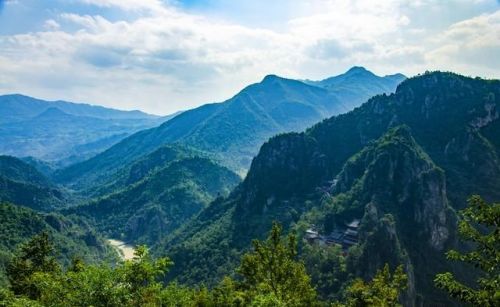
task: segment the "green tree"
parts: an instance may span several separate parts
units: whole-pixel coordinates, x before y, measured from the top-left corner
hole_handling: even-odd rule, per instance
[[[361,307],[362,306],[401,306],[398,302],[399,295],[407,286],[407,276],[404,272],[402,266],[398,266],[391,277],[389,266],[387,263],[382,270],[379,270],[371,281],[367,283],[361,279],[357,279],[347,288],[347,299],[345,304],[338,303],[333,306]]]
[[[465,253],[461,253],[455,250],[450,250],[447,254],[447,259],[469,263],[482,271],[481,277],[477,281],[476,287],[470,287],[456,280],[452,273],[448,272],[436,275],[435,282],[437,287],[448,292],[450,296],[460,301],[476,306],[500,306],[500,232],[499,228],[500,220],[500,203],[487,204],[482,198],[476,195],[468,199],[468,207],[461,211],[462,218],[458,226],[458,232],[462,239],[472,242],[475,249]]]
[[[282,227],[275,222],[266,241],[253,240],[253,251],[247,253],[242,257],[241,264],[237,272],[242,278],[242,288],[251,298],[268,303],[277,301],[287,306],[311,306],[317,304],[315,289],[311,285],[310,278],[307,274],[303,263],[297,260],[297,243],[295,235],[291,234],[286,238],[282,238]]]
[[[42,232],[26,243],[22,245],[18,253],[9,264],[6,271],[12,292],[17,295],[22,295],[35,300],[40,294],[39,289],[33,281],[33,277],[36,273],[55,274],[60,273],[60,267],[54,256],[54,247],[47,232]]]
[[[347,273],[346,260],[343,254],[342,249],[339,245],[323,246],[316,244],[305,244],[302,250],[301,256],[304,261],[307,271],[311,277],[313,283],[322,299],[332,300],[341,292],[341,288],[347,280]]]

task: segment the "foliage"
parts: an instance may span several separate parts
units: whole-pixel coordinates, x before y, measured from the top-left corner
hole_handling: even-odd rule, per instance
[[[476,306],[500,306],[500,203],[487,204],[483,199],[476,195],[468,199],[468,207],[461,212],[463,217],[458,226],[458,230],[460,235],[464,240],[472,242],[475,249],[471,251],[463,253],[455,250],[450,250],[447,254],[448,259],[467,263],[481,270],[483,274],[478,278],[476,287],[470,287],[456,280],[452,273],[449,272],[436,275],[435,282],[436,286],[448,292],[450,296],[462,302]]]
[[[11,289],[17,296],[23,294],[32,299],[37,299],[40,295],[40,291],[33,279],[33,275],[42,273],[49,274],[55,274],[59,272],[60,268],[54,256],[54,246],[49,240],[49,235],[45,231],[34,237],[20,248],[19,254],[12,261],[7,268],[7,276],[9,280]]]
[[[289,235],[286,239],[282,239],[282,227],[275,222],[267,240],[263,242],[256,240],[253,241],[253,251],[247,253],[242,257],[241,264],[237,272],[243,277],[241,287],[246,290],[253,300],[257,298],[267,301],[271,299],[279,301],[284,305],[290,306],[294,305],[299,306],[313,305],[316,299],[316,294],[310,283],[310,278],[307,274],[303,263],[297,260],[297,244],[295,235]]]
[[[347,288],[347,300],[345,304],[338,303],[334,306],[347,306],[351,307],[362,306],[401,306],[398,302],[400,292],[407,287],[407,276],[404,272],[402,266],[398,266],[397,268],[391,276],[389,265],[386,264],[383,269],[378,271],[374,278],[370,282],[366,283],[361,279],[355,280],[352,285]]]
[[[48,235],[44,232],[25,243],[9,267],[10,288],[0,289],[0,306],[46,306],[65,307],[104,306],[108,307],[131,306],[270,306],[321,306],[326,303],[317,300],[317,294],[311,284],[304,265],[297,257],[296,240],[294,234],[282,238],[282,227],[275,223],[266,241],[253,241],[254,248],[241,258],[241,265],[236,272],[237,279],[226,277],[217,286],[210,290],[206,287],[190,288],[172,282],[167,284],[163,282],[166,273],[173,263],[170,259],[163,257],[154,260],[145,246],[137,247],[134,258],[120,263],[113,267],[107,264],[95,265],[86,265],[79,259],[75,258],[71,266],[64,272],[55,261],[53,246]],[[404,278],[402,271],[397,270],[392,279],[387,268],[377,274],[372,282],[365,284],[359,281],[350,288],[354,299],[362,299],[366,302],[395,302],[399,292],[398,286]],[[384,301],[379,296],[386,296]]]
[[[140,179],[129,179],[137,182],[130,184],[127,188],[117,191],[90,203],[68,210],[68,212],[86,216],[95,221],[97,228],[109,236],[130,242],[153,245],[172,232],[202,209],[218,196],[227,194],[241,180],[236,174],[206,158],[193,156],[183,157],[154,166],[143,165],[147,162],[138,162],[130,171],[130,176],[144,177]],[[158,156],[155,152],[151,155]],[[165,154],[165,150],[160,151]],[[141,169],[141,164],[145,169]]]
[[[106,246],[103,239],[84,221],[78,217],[72,216],[68,216],[64,217],[58,214],[53,213],[49,214],[43,214],[24,207],[14,205],[0,202],[0,284],[6,284],[5,271],[7,264],[12,258],[16,249],[24,242],[41,232],[45,232],[49,234],[50,238],[58,252],[57,259],[61,262],[63,266],[69,266],[73,257],[79,255],[85,261],[89,263],[95,263],[99,261],[108,261],[114,259],[114,252],[111,247]]]
[[[29,207],[33,209],[47,211],[62,208],[66,206],[67,196],[64,192],[53,185],[46,177],[33,167],[25,162],[17,158],[8,156],[0,156],[0,201],[6,202],[10,202]]]
[[[302,250],[301,255],[308,273],[311,277],[312,282],[322,299],[327,300],[331,300],[339,296],[343,289],[342,287],[348,279],[347,273],[346,260],[340,246],[335,244],[330,246],[320,246],[317,244],[305,244]]]

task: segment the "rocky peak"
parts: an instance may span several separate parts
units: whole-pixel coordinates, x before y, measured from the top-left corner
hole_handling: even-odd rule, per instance
[[[415,234],[423,238],[436,250],[441,250],[449,235],[446,227],[447,217],[447,200],[444,174],[423,151],[411,135],[410,129],[404,126],[400,126],[392,129],[384,136],[349,160],[337,177],[337,181],[333,189],[333,194],[344,193],[352,194],[353,199],[361,200],[360,207],[370,203],[375,205],[379,212],[391,214],[404,223],[413,224],[419,231]]]

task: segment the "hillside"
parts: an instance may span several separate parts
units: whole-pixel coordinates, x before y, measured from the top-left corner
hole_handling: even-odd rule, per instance
[[[26,208],[3,202],[0,202],[0,282],[2,286],[6,284],[5,275],[5,268],[19,244],[24,242],[43,231],[48,232],[54,243],[56,248],[59,252],[58,258],[65,265],[69,265],[73,257],[79,257],[83,260],[92,263],[115,260],[117,255],[94,230],[84,221],[77,217],[66,217],[56,214],[42,214]]]
[[[0,99],[0,153],[20,157],[32,156],[32,157],[50,162],[56,166],[65,165],[86,159],[106,149],[134,132],[157,125],[169,119],[151,115],[136,111],[121,111],[102,107],[59,101],[45,101],[21,95],[2,95]]]
[[[229,170],[216,164],[209,159],[192,155],[187,151],[170,147],[160,149],[134,164],[129,170],[125,185],[116,191],[88,204],[70,210],[69,212],[88,217],[94,222],[98,229],[109,236],[137,244],[144,244],[153,245],[172,232],[196,214],[217,197],[226,196],[240,182],[240,178]],[[114,185],[120,185],[120,178]]]
[[[0,156],[0,201],[14,203],[28,207],[36,210],[47,211],[58,209],[65,207],[69,201],[67,194],[51,183],[52,182],[32,166],[16,158],[8,156]]]
[[[454,209],[462,208],[468,196],[476,192],[488,199],[499,199],[500,174],[499,151],[499,109],[500,81],[469,78],[450,73],[434,72],[408,79],[399,85],[395,94],[377,96],[351,112],[325,120],[302,133],[286,134],[274,137],[264,144],[253,162],[245,180],[228,198],[214,201],[194,219],[154,248],[156,253],[171,255],[176,265],[170,277],[189,283],[213,283],[237,265],[237,255],[248,248],[252,238],[262,238],[274,220],[280,221],[288,229],[294,228],[301,234],[314,223],[320,232],[328,234],[354,219],[360,219],[358,243],[350,249],[346,260],[350,274],[364,277],[371,276],[382,263],[403,263],[409,273],[410,285],[404,299],[407,305],[450,303],[433,286],[431,276],[438,271],[453,270],[463,273],[462,269],[444,261],[444,251],[450,246],[456,246]]]
[[[225,165],[240,173],[244,173],[250,164],[251,160],[265,140],[276,134],[293,131],[301,131],[314,123],[330,116],[350,110],[374,95],[393,91],[401,80],[393,77],[379,77],[369,73],[369,75],[359,74],[355,69],[337,77],[344,80],[341,87],[331,86],[327,87],[310,85],[300,81],[287,79],[272,75],[266,76],[261,82],[249,86],[225,102],[205,105],[195,109],[187,111],[156,128],[141,131],[129,137],[102,153],[86,161],[71,166],[59,172],[56,177],[59,181],[77,189],[87,188],[87,182],[98,181],[103,177],[143,155],[152,151],[164,144],[178,142],[215,155]],[[371,86],[371,82],[378,84],[383,79],[385,87]]]

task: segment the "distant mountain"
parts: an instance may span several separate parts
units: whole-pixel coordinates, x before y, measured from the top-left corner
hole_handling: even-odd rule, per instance
[[[96,263],[104,261],[110,261],[116,259],[115,253],[113,249],[105,243],[104,239],[98,235],[86,222],[76,216],[66,217],[56,214],[45,214],[37,212],[27,208],[7,203],[0,202],[0,285],[6,285],[5,270],[7,264],[20,244],[25,242],[42,231],[48,232],[54,243],[57,251],[59,251],[58,257],[65,266],[70,264],[73,257],[78,257],[88,263]]]
[[[58,109],[67,114],[104,119],[153,119],[159,117],[138,111],[124,111],[86,104],[68,102],[64,101],[47,101],[18,94],[0,96],[0,123],[18,122],[31,119],[35,117],[49,109],[53,108]]]
[[[29,207],[36,210],[44,211],[48,211],[65,207],[68,202],[68,195],[51,183],[52,182],[32,166],[16,158],[8,156],[0,156],[0,202],[9,202]]]
[[[176,229],[186,221],[196,214],[217,197],[226,196],[241,180],[236,174],[204,157],[195,156],[193,151],[169,146],[161,148],[119,172],[111,186],[114,191],[108,195],[86,205],[71,209],[67,212],[75,213],[80,216],[86,216],[95,221],[97,228],[109,236],[130,242],[152,245],[156,244],[159,240]]]
[[[404,265],[409,277],[409,287],[404,296],[404,306],[452,304],[433,284],[433,276],[440,271],[454,271],[466,280],[473,276],[455,263],[446,261],[444,252],[451,247],[457,248],[455,209],[462,209],[468,196],[477,193],[489,200],[500,200],[500,115],[500,81],[469,78],[450,73],[434,72],[408,79],[400,84],[395,94],[376,96],[351,112],[324,120],[302,133],[292,133],[275,136],[262,146],[245,179],[227,198],[214,201],[196,217],[155,247],[155,254],[169,254],[176,264],[169,276],[183,282],[213,284],[237,265],[239,255],[249,247],[252,238],[263,238],[274,220],[280,221],[287,229],[295,229],[301,237],[307,228],[314,227],[322,234],[329,235],[356,218],[360,220],[357,242],[346,254],[347,275],[368,278],[384,263]]]
[[[382,77],[376,75],[362,67],[355,66],[348,70],[346,73],[319,81],[314,81],[306,80],[305,83],[325,88],[334,93],[341,99],[347,102],[346,106],[349,111],[363,103],[369,98],[377,94],[387,93],[388,94],[394,92],[396,86],[407,78],[402,74],[389,75]]]
[[[158,127],[136,133],[95,157],[67,168],[57,174],[58,180],[79,189],[84,188],[86,183],[96,181],[142,155],[151,152],[163,144],[174,143],[181,143],[215,155],[223,163],[239,173],[245,172],[261,144],[268,138],[276,134],[293,131],[301,131],[312,124],[329,116],[350,110],[374,95],[393,91],[404,76],[379,77],[363,69],[363,74],[358,71],[362,68],[355,68],[340,76],[313,85],[272,75],[267,76],[259,83],[248,86],[232,98],[222,103],[204,105],[192,110],[186,111]],[[332,83],[337,78],[338,87]]]
[[[5,95],[0,97],[0,154],[4,154],[22,157],[31,156],[37,159],[52,163],[56,166],[65,165],[86,159],[106,149],[136,131],[158,125],[169,118],[155,116],[136,111],[122,111],[96,106],[59,101],[46,101],[20,95]]]

